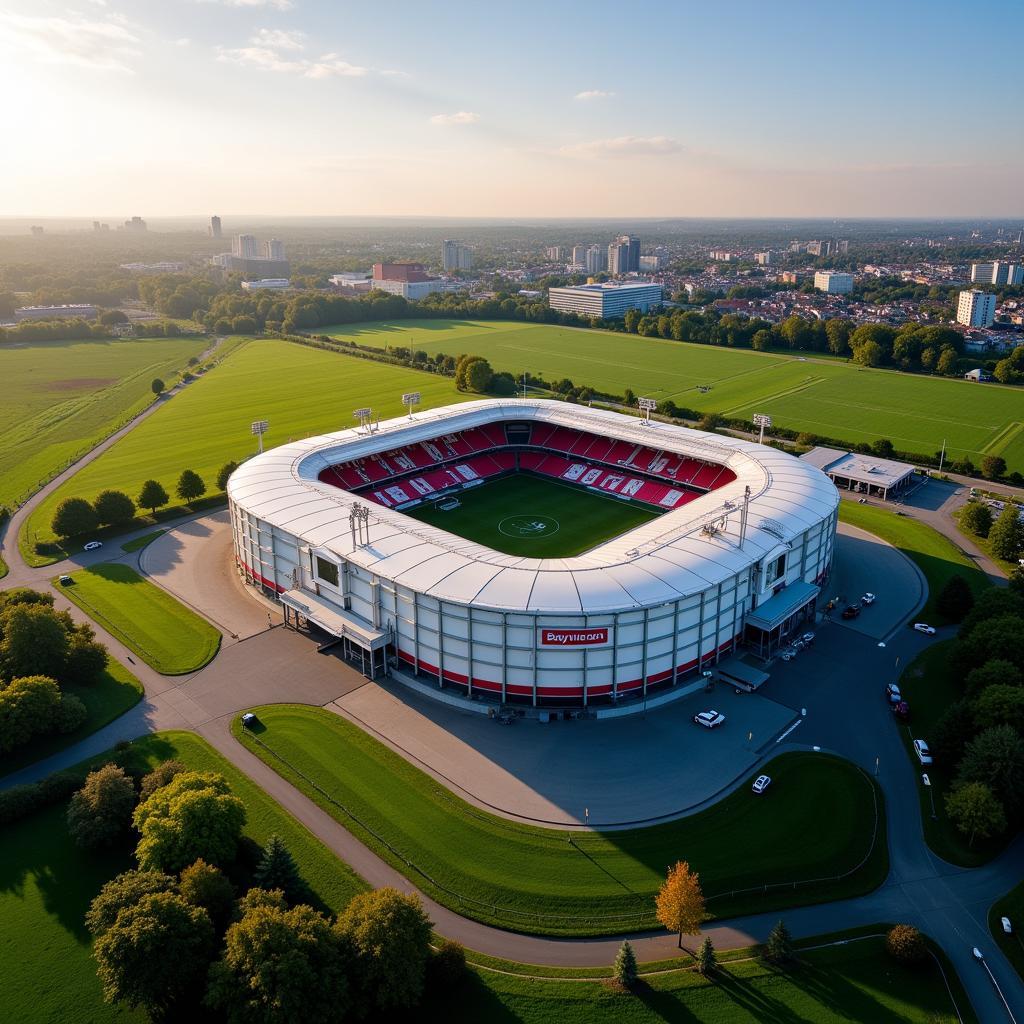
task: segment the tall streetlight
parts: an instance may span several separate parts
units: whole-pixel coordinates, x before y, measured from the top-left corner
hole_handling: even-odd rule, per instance
[[[755,414],[752,418],[754,425],[760,427],[759,443],[763,444],[765,431],[766,428],[770,429],[772,426],[772,419],[770,415],[764,414]]]
[[[353,410],[353,417],[359,421],[360,428],[369,427],[372,416],[372,410],[368,407],[364,407]]]
[[[645,422],[649,423],[651,412],[657,409],[657,403],[654,399],[646,397],[641,397],[637,399],[638,408],[644,413]]]
[[[265,420],[256,420],[251,425],[251,433],[257,437],[258,441],[258,453],[263,454],[263,434],[269,429],[269,422]]]
[[[421,398],[421,394],[419,391],[402,394],[402,403],[407,409],[409,418],[413,418],[413,410],[416,405],[420,404]]]

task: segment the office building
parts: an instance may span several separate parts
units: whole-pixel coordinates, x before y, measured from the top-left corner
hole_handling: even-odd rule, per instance
[[[639,272],[653,273],[661,270],[664,266],[666,262],[666,257],[659,255],[643,255],[639,257]]]
[[[640,271],[640,240],[634,236],[624,235],[617,238],[608,248],[608,270],[610,274],[621,275]]]
[[[996,296],[976,289],[959,292],[957,315],[957,322],[966,326],[978,328],[988,327],[993,324],[996,304]]]
[[[186,263],[175,261],[162,261],[154,263],[134,262],[119,265],[121,269],[134,273],[150,275],[168,273],[179,273],[185,270]]]
[[[572,252],[572,263],[578,266],[585,267],[587,258],[588,247],[583,245],[578,245],[573,247]]]
[[[976,283],[998,285],[1019,285],[1024,284],[1024,265],[1002,261],[971,263],[971,283]]]
[[[720,249],[710,250],[709,256],[713,260],[719,262],[731,262],[733,258],[733,254],[729,251]]]
[[[563,249],[559,246],[551,246],[546,249],[546,255],[549,260],[553,262],[561,262],[563,258]]]
[[[285,290],[290,288],[290,280],[286,278],[270,278],[248,281],[242,281],[241,286],[242,290],[248,291],[267,290]]]
[[[124,229],[130,231],[139,232],[143,232],[147,231],[147,224],[140,216],[134,216],[124,222]]]
[[[442,245],[442,269],[446,272],[472,269],[472,252],[470,248],[454,240],[443,240]]]
[[[593,245],[587,250],[584,263],[587,273],[590,274],[602,273],[608,271],[608,250],[598,245]]]
[[[14,312],[14,319],[18,322],[35,320],[42,321],[69,319],[92,319],[96,317],[98,312],[96,306],[91,304],[60,304],[56,305],[39,305],[16,308]]]
[[[263,257],[269,260],[285,260],[285,255],[284,244],[279,240],[275,239],[271,239],[263,243]]]
[[[831,294],[850,294],[853,289],[853,275],[845,272],[829,271],[816,271],[814,278],[814,287],[818,290]]]
[[[378,263],[373,265],[372,287],[414,301],[425,297],[433,292],[445,290],[445,283],[441,278],[429,278],[422,263]]]
[[[621,317],[630,309],[638,309],[645,312],[662,302],[662,285],[647,282],[608,282],[569,287],[549,288],[549,304],[552,309],[604,318]]]
[[[210,235],[215,239],[220,239],[222,236],[222,230],[221,219],[218,215],[211,216],[210,229]]]
[[[771,251],[764,251],[762,252],[755,253],[755,263],[760,266],[768,266],[771,262]]]
[[[239,259],[258,259],[261,255],[259,243],[255,236],[250,234],[240,234],[235,237],[232,244],[232,255]]]

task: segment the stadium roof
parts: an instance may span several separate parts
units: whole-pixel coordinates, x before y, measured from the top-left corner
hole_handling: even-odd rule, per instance
[[[258,518],[379,575],[438,599],[500,611],[579,615],[655,606],[700,593],[765,557],[782,552],[793,538],[834,514],[839,499],[835,487],[822,472],[781,451],[745,440],[555,401],[502,399],[459,404],[382,422],[372,433],[358,427],[283,445],[247,460],[232,476],[227,489],[232,500]],[[351,506],[365,503],[359,496],[316,479],[327,466],[501,420],[534,420],[592,432],[729,466],[737,478],[710,493],[624,533],[577,557],[557,559],[538,559],[506,554],[417,521],[394,509],[371,506],[368,544],[357,545],[348,519]],[[740,511],[747,486],[751,494],[746,540],[740,547]]]

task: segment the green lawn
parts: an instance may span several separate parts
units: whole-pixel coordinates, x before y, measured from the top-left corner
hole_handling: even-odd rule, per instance
[[[948,706],[963,695],[962,679],[949,670],[948,660],[953,641],[942,641],[928,648],[905,668],[899,680],[901,689],[912,709],[913,720],[901,730],[907,754],[915,768],[919,766],[911,744],[914,737],[931,740],[935,724]],[[922,785],[918,785],[925,838],[932,850],[946,861],[966,867],[976,867],[987,862],[1005,847],[1010,836],[978,841],[970,848],[965,837],[955,829],[946,816],[944,797],[952,782],[954,766],[943,764],[937,760],[928,770],[932,792]],[[936,817],[932,818],[932,796]]]
[[[27,521],[22,539],[22,550],[54,540],[50,526],[57,503],[71,495],[92,499],[105,488],[120,489],[135,497],[145,479],[158,479],[173,498],[179,473],[188,467],[199,473],[212,493],[219,469],[229,460],[241,461],[256,450],[249,425],[258,418],[271,422],[265,441],[269,447],[314,434],[353,427],[352,409],[368,405],[383,418],[400,414],[402,392],[420,391],[423,410],[462,400],[451,379],[270,339],[252,341],[232,351],[217,366],[184,389],[157,412],[44,500]],[[44,565],[55,558],[37,561]]]
[[[1024,979],[1024,941],[1021,930],[1024,925],[1024,882],[1022,882],[996,902],[989,910],[989,924],[992,935],[1020,976]],[[1009,936],[1005,935],[1001,923],[1001,916],[1009,916],[1015,932]]]
[[[121,544],[122,550],[127,553],[131,553],[140,550],[167,531],[161,530],[157,530]]]
[[[942,623],[946,621],[935,609],[935,600],[951,576],[958,574],[964,577],[976,595],[991,585],[987,577],[970,557],[945,536],[926,524],[913,519],[913,509],[902,517],[884,508],[843,500],[840,504],[839,517],[841,521],[874,534],[901,550],[919,566],[927,581],[930,597],[920,614],[923,619]]]
[[[200,355],[208,345],[206,338],[177,338],[20,343],[0,345],[0,378],[4,383],[4,402],[0,404],[0,505],[13,506],[153,401],[150,383],[156,376],[169,381],[186,365],[189,358]]]
[[[168,675],[184,674],[200,668],[211,660],[219,649],[221,635],[215,627],[130,567],[119,563],[102,563],[91,567],[77,570],[72,574],[73,584],[61,587],[62,592],[92,618],[120,640],[155,670]]]
[[[282,705],[255,709],[264,728],[256,738],[235,725],[235,733],[253,751],[433,897],[468,916],[521,931],[556,934],[599,934],[654,926],[653,899],[669,863],[686,858],[700,873],[710,909],[720,917],[849,896],[869,891],[881,883],[888,869],[882,809],[877,843],[871,848],[877,792],[872,781],[851,764],[822,754],[789,754],[774,760],[768,770],[776,781],[767,799],[755,798],[746,786],[700,814],[650,828],[574,834],[570,844],[568,832],[513,823],[470,806],[376,740],[338,716],[318,708]],[[792,881],[834,876],[854,869],[871,850],[867,866],[843,880],[793,889]],[[766,884],[781,886],[765,895],[732,892]],[[757,836],[757,857],[751,857],[750,836]]]
[[[39,738],[28,745],[0,758],[0,775],[5,775],[49,756],[81,740],[120,716],[136,704],[143,697],[143,687],[136,677],[116,660],[109,658],[107,668],[95,682],[89,685],[65,685],[63,690],[80,698],[86,706],[88,716],[81,726],[72,733]]]
[[[570,557],[588,550],[608,539],[658,517],[660,513],[652,509],[555,481],[526,474],[517,474],[460,492],[461,508],[444,512],[433,503],[426,503],[405,513],[414,518],[505,553],[540,558]]]
[[[858,442],[887,437],[902,451],[936,453],[947,439],[947,453],[969,457],[978,465],[985,454],[1002,454],[1011,469],[1024,471],[1024,393],[1022,389],[862,368],[847,362],[697,345],[607,332],[517,322],[444,320],[400,321],[389,323],[340,325],[315,331],[375,347],[405,347],[429,353],[474,353],[488,358],[496,370],[537,373],[550,381],[563,378],[619,396],[626,389],[698,410],[745,418],[757,412],[771,414],[777,426]],[[712,389],[702,395],[696,387],[709,385]]]

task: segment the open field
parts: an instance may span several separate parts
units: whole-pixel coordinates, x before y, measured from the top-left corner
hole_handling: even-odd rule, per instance
[[[92,618],[120,640],[156,671],[169,675],[178,675],[197,670],[210,661],[219,649],[221,635],[215,627],[130,567],[119,563],[103,563],[74,571],[72,584],[61,587],[62,592]]]
[[[659,513],[646,507],[528,474],[517,474],[463,491],[458,496],[462,507],[448,512],[442,511],[432,502],[407,511],[411,517],[505,553],[540,558],[570,557],[586,551],[611,538],[657,517]]]
[[[0,348],[0,378],[4,385],[4,401],[0,405],[0,505],[14,505],[153,401],[150,383],[156,377],[169,381],[210,343],[204,338],[164,338],[4,344]]]
[[[936,597],[953,575],[961,575],[976,595],[991,585],[987,577],[970,557],[945,536],[926,524],[914,519],[912,510],[902,517],[885,508],[843,500],[839,508],[839,517],[841,521],[874,534],[901,550],[918,565],[927,580],[929,595],[924,608],[918,613],[920,621],[943,623],[944,619],[935,609]]]
[[[353,426],[352,409],[369,405],[384,418],[402,412],[401,393],[419,389],[424,410],[460,400],[451,379],[317,350],[286,342],[262,339],[236,349],[216,367],[188,387],[41,503],[27,522],[24,536],[44,542],[54,540],[50,526],[55,508],[64,497],[73,495],[92,499],[105,488],[121,489],[134,497],[147,478],[159,480],[176,504],[175,487],[181,471],[190,467],[204,479],[209,493],[215,490],[216,473],[229,460],[241,461],[256,451],[249,424],[256,419],[267,419],[271,425],[265,440],[268,447],[310,435]]]
[[[495,369],[520,374],[527,370],[551,381],[563,378],[616,395],[627,389],[694,409],[743,418],[756,413],[770,413],[778,426],[858,442],[887,437],[901,450],[923,453],[939,451],[944,438],[954,457],[967,456],[978,465],[984,454],[1003,454],[1011,470],[1024,471],[1024,393],[1022,389],[862,368],[836,360],[729,349],[607,332],[515,322],[433,320],[324,327],[317,332],[375,347],[393,346],[453,355],[470,352],[487,358]],[[712,385],[705,395],[697,391],[698,385]]]
[[[876,792],[873,782],[851,764],[822,754],[789,754],[774,760],[768,770],[776,782],[763,800],[745,786],[704,812],[670,823],[639,829],[571,834],[512,822],[472,807],[385,746],[339,716],[318,708],[281,705],[255,709],[263,728],[256,736],[241,729],[236,719],[234,731],[247,746],[430,895],[463,914],[520,931],[547,934],[591,935],[654,927],[653,899],[669,863],[686,858],[700,873],[710,911],[717,916],[754,912],[864,893],[881,884],[887,870],[883,809],[878,796],[879,832],[874,847]],[[750,887],[789,883],[789,887],[766,894],[732,893]],[[794,889],[791,882],[818,878],[830,880]],[[871,853],[865,866],[839,882],[834,877],[855,868]],[[749,836],[758,835],[757,857],[750,857]]]
[[[89,903],[104,882],[132,865],[128,850],[102,854],[84,854],[70,842],[64,819],[66,805],[60,803],[5,828],[0,853],[0,960],[4,965],[4,983],[0,988],[0,1020],[28,1024],[95,1024],[146,1020],[146,1014],[116,1010],[103,1002],[83,918]],[[318,898],[329,908],[338,912],[362,886],[361,881],[273,800],[199,738],[189,733],[160,733],[134,742],[130,755],[133,764],[147,768],[173,756],[193,769],[220,771],[245,804],[247,813],[246,835],[261,844],[273,833],[281,835]]]

